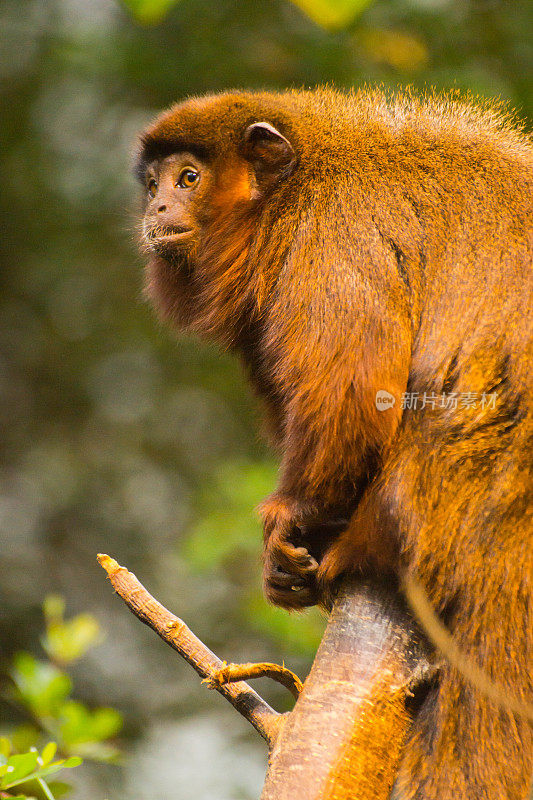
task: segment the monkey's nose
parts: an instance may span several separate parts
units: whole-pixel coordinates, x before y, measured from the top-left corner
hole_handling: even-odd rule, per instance
[[[157,214],[164,213],[167,211],[167,206],[165,205],[160,205],[157,210]]]

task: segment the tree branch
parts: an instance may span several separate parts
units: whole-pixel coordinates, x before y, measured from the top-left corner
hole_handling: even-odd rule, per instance
[[[283,716],[274,711],[249,685],[242,681],[223,684],[216,678],[227,665],[208,649],[192,632],[183,621],[174,615],[152,597],[134,575],[106,554],[98,554],[98,561],[107,573],[113,587],[137,618],[147,625],[184,658],[196,671],[200,676],[209,682],[213,681],[213,687],[229,701],[239,713],[245,717],[268,743],[272,747],[281,726]]]
[[[106,555],[99,555],[98,560],[108,574],[114,588],[136,616],[186,659],[202,678],[225,697],[258,731],[270,746],[269,766],[261,800],[292,800],[299,797],[310,800],[389,800],[398,771],[411,720],[408,698],[434,674],[435,669],[417,625],[401,600],[397,587],[347,577],[342,583],[311,671],[302,689],[298,678],[283,667],[270,664],[227,665],[215,656],[185,625],[152,597],[133,574]],[[294,708],[289,714],[277,715],[242,678],[268,676],[280,681],[299,697]]]
[[[303,688],[302,683],[296,674],[285,667],[272,663],[258,663],[228,664],[224,662],[221,670],[215,675],[203,681],[209,684],[209,688],[218,688],[219,684],[233,683],[238,681],[262,677],[267,677],[279,683],[289,690],[297,700]]]
[[[411,721],[408,699],[434,672],[422,636],[394,586],[365,581],[351,575],[342,582],[315,661],[294,709],[290,712],[270,754],[268,773],[260,800],[292,800],[297,797],[313,800],[389,800],[395,782]]]

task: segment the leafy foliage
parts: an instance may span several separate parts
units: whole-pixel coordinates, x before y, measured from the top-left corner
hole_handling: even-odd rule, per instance
[[[69,758],[53,760],[58,746],[54,741],[45,745],[40,755],[36,748],[32,748],[29,752],[18,754],[11,754],[12,745],[8,738],[2,737],[0,741],[0,788],[2,797],[13,797],[17,800],[23,800],[29,796],[25,792],[30,792],[32,797],[43,795],[50,800],[54,800],[53,785],[43,780],[63,769],[75,767],[82,763],[82,759],[74,756]],[[16,787],[23,789],[25,793],[13,795],[9,792]]]
[[[355,19],[373,0],[291,0],[306,14],[318,24],[327,29],[337,29],[345,27],[352,23]],[[180,0],[123,0],[124,4],[139,22],[146,24],[153,24],[161,21],[166,15]]]
[[[55,595],[49,595],[45,600],[43,605],[46,627],[46,632],[41,641],[43,648],[53,662],[65,665],[76,661],[84,655],[88,649],[97,644],[100,638],[100,628],[98,622],[92,615],[85,613],[80,614],[67,621],[64,620],[65,602],[62,597]]]
[[[122,716],[113,708],[99,708],[92,710],[71,698],[72,680],[58,665],[77,662],[102,636],[96,619],[89,614],[81,614],[69,620],[63,618],[65,602],[58,596],[48,596],[43,604],[46,630],[41,642],[52,661],[41,661],[28,652],[20,652],[15,655],[9,674],[11,683],[6,692],[6,699],[26,713],[31,723],[15,727],[8,736],[0,737],[0,798],[44,798],[52,800],[69,791],[69,785],[48,781],[48,777],[63,769],[75,767],[82,763],[81,756],[100,761],[115,761],[119,752],[108,740],[119,732],[122,726]],[[48,736],[54,739],[43,745]],[[63,756],[56,759],[58,749]],[[11,792],[15,789],[23,794]]]
[[[154,24],[162,20],[169,10],[179,2],[179,0],[123,0],[124,3],[138,21],[145,24]]]
[[[373,0],[292,0],[296,5],[318,24],[327,29],[338,29],[346,27],[353,22],[356,18]]]

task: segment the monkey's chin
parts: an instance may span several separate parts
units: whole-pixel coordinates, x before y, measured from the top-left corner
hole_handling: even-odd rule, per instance
[[[173,266],[185,266],[188,262],[187,256],[192,250],[194,243],[195,231],[190,230],[164,235],[151,237],[150,248],[155,254]]]

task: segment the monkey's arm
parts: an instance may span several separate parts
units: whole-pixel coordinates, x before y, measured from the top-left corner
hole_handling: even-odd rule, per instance
[[[275,329],[278,374],[286,399],[284,407],[281,477],[277,491],[261,505],[265,538],[265,591],[272,602],[292,608],[317,602],[315,573],[324,550],[347,521],[369,482],[374,478],[396,433],[401,416],[401,396],[407,385],[411,346],[411,323],[397,266],[390,251],[377,236],[372,249],[353,254],[349,263],[345,254],[331,253],[313,268],[324,273],[313,278],[314,293],[311,299],[302,298],[299,284],[293,280],[283,293],[284,303],[276,318],[289,320],[289,326]],[[392,400],[385,408],[376,401],[381,392]],[[367,540],[361,557],[377,549]],[[290,287],[296,287],[295,296],[290,296]]]
[[[323,412],[306,420],[303,407],[296,415],[297,420],[288,435],[290,445],[285,452],[278,489],[260,505],[264,526],[264,581],[266,594],[272,602],[291,608],[314,604],[320,600],[316,576],[322,557],[330,545],[348,526],[350,518],[368,483],[379,469],[382,454],[388,446],[398,423],[394,408],[378,412],[375,405],[376,388],[368,388],[374,407],[368,409],[367,416],[382,414],[381,427],[374,430],[375,437],[370,442],[369,429],[359,417],[360,407],[356,400],[356,391],[352,384],[336,408],[331,408],[331,416],[325,417]],[[357,549],[359,566],[372,566],[382,573],[390,568],[395,555],[392,541],[380,540],[375,525],[357,528],[358,540],[350,543],[351,562]],[[308,445],[306,422],[310,430],[314,423],[312,447]],[[384,382],[390,392],[391,382]]]

